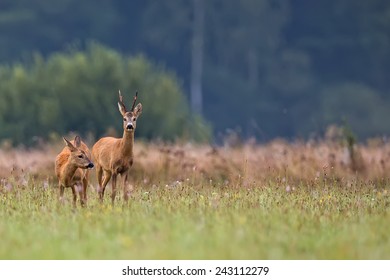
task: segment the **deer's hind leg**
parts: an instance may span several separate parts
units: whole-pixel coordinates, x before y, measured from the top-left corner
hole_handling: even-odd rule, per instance
[[[59,199],[60,203],[63,203],[64,199],[64,192],[65,188],[60,182],[59,184],[59,190],[60,194]]]
[[[127,202],[129,198],[129,197],[131,194],[131,190],[128,183],[128,177],[129,173],[127,171],[124,175],[123,173],[124,177],[123,184],[123,190],[124,194],[123,192],[124,200]]]

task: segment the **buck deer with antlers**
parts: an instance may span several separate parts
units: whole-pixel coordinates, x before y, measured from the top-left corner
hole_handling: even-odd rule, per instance
[[[65,138],[63,138],[66,145],[56,158],[55,163],[55,172],[59,181],[60,195],[60,201],[63,201],[64,190],[66,186],[72,188],[74,206],[76,206],[77,192],[80,192],[80,201],[82,206],[86,205],[87,197],[87,191],[89,171],[87,169],[93,168],[94,166],[90,159],[91,156],[88,148],[78,135],[73,141],[69,141]]]
[[[116,195],[117,176],[120,174],[124,179],[124,198],[127,202],[130,193],[128,187],[128,171],[133,163],[133,156],[134,134],[136,127],[137,118],[142,114],[142,104],[140,103],[135,106],[138,93],[137,91],[130,111],[127,111],[126,107],[123,101],[123,97],[119,90],[119,97],[118,108],[123,117],[123,138],[106,137],[102,138],[93,146],[92,151],[93,158],[96,165],[96,169],[99,188],[98,192],[100,200],[103,201],[105,188],[112,177],[112,192],[111,199],[113,204],[114,203]]]

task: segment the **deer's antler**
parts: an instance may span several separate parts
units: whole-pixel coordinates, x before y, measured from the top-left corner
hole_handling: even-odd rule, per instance
[[[123,105],[123,109],[124,107],[126,111],[126,107],[123,101],[123,97],[120,90],[119,91],[119,102],[121,105],[122,107]]]
[[[132,106],[131,111],[133,112],[135,107],[136,99],[137,101],[138,91],[136,91],[136,93],[134,97]]]

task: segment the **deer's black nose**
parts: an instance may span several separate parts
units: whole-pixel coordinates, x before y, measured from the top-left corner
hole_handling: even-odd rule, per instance
[[[129,130],[134,128],[132,124],[127,124],[126,129],[130,129]]]
[[[94,164],[93,163],[89,163],[87,166],[87,168],[91,168],[91,170],[94,166]]]

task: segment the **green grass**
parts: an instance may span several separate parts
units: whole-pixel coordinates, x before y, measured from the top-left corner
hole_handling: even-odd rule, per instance
[[[255,184],[248,189],[209,183],[202,185],[183,183],[173,187],[167,187],[163,184],[152,188],[142,187],[134,191],[132,199],[125,205],[120,197],[113,208],[109,202],[110,188],[106,192],[105,202],[101,205],[97,202],[96,193],[90,189],[88,207],[73,209],[70,202],[70,189],[66,189],[67,200],[63,206],[58,203],[57,190],[51,186],[45,190],[42,183],[31,180],[26,188],[16,187],[12,190],[0,192],[0,259],[390,259],[390,233],[388,235],[390,195],[387,184],[383,182],[378,185],[359,182],[349,187],[333,181],[315,185],[297,184],[291,192],[270,181],[267,185],[259,186]]]

